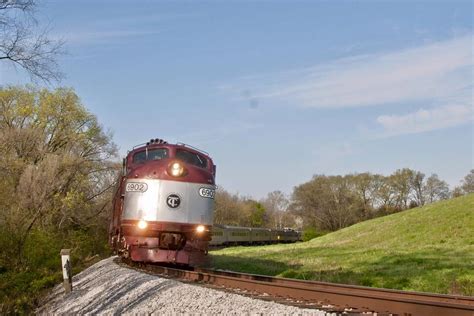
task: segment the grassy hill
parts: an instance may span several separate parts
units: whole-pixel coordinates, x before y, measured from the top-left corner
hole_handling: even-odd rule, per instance
[[[219,268],[252,273],[370,286],[397,289],[454,294],[474,295],[474,194],[445,201],[360,223],[347,228],[303,243],[252,247],[234,247],[211,252],[215,267]]]

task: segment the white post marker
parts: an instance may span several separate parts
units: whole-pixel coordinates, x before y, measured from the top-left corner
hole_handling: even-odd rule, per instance
[[[72,269],[70,261],[70,249],[62,249],[60,253],[61,254],[61,258],[63,275],[63,279],[64,279],[63,283],[65,290],[66,294],[71,292],[72,290]]]

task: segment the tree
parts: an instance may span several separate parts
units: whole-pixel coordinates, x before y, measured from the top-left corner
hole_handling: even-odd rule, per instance
[[[404,169],[399,169],[394,172],[390,177],[390,182],[394,191],[395,199],[395,207],[399,209],[407,209],[409,205],[412,188],[412,179],[414,174],[413,170],[406,168],[402,168]]]
[[[424,188],[425,197],[429,204],[439,200],[448,199],[449,197],[449,188],[448,184],[444,181],[439,179],[437,174],[432,174],[426,181]]]
[[[214,221],[215,224],[232,225],[237,225],[241,222],[240,217],[243,215],[239,208],[240,199],[238,195],[233,195],[228,192],[221,187],[220,186],[216,192],[215,200]]]
[[[423,206],[425,203],[425,196],[424,191],[425,187],[424,182],[425,174],[422,173],[418,171],[413,171],[411,175],[410,184],[414,192],[414,200],[417,206]]]
[[[454,198],[459,197],[464,195],[464,193],[461,187],[457,186],[458,187],[455,187],[451,193],[451,196]]]
[[[391,179],[390,177],[386,177],[382,175],[374,175],[374,182],[376,186],[376,189],[374,193],[375,199],[375,203],[378,207],[379,211],[386,213],[393,211],[394,207],[395,194]]]
[[[16,246],[16,254],[20,260],[25,242],[30,232],[36,227],[51,230],[61,230],[71,227],[88,227],[98,225],[106,225],[108,209],[111,203],[111,192],[118,166],[110,160],[116,157],[116,148],[111,140],[111,136],[103,131],[96,118],[84,108],[76,94],[70,89],[58,89],[54,91],[10,87],[0,89],[0,169],[2,173],[0,184],[0,202],[3,211],[0,215],[1,229],[7,230],[12,239],[12,244]]]
[[[267,197],[263,201],[263,203],[269,218],[269,227],[276,228],[290,227],[292,225],[283,219],[290,220],[290,216],[285,216],[289,205],[289,201],[283,192],[279,191],[274,191],[267,194]]]
[[[357,211],[363,207],[360,202],[356,194],[351,190],[350,177],[315,175],[312,180],[299,186],[295,187],[292,197],[292,203],[290,207],[294,213],[302,217],[305,221],[306,226],[310,226],[317,227],[323,230],[328,230],[333,231],[350,225],[357,221],[356,216]]]
[[[264,206],[260,203],[255,201],[249,200],[248,202],[251,208],[251,215],[250,217],[251,227],[264,227],[266,219],[266,214]]]
[[[50,38],[47,29],[37,30],[38,23],[33,15],[35,10],[36,4],[35,0],[0,0],[0,61],[7,61],[19,66],[25,70],[30,76],[34,80],[38,79],[47,83],[53,81],[57,81],[63,76],[59,69],[57,62],[58,55],[62,54],[63,41],[59,40],[54,40]]]
[[[462,186],[461,187],[463,191],[467,194],[472,193],[474,193],[474,169],[472,169],[469,174],[467,174],[464,178],[462,182]]]
[[[377,176],[373,175],[367,172],[365,173],[356,174],[352,176],[348,176],[351,183],[353,183],[355,193],[358,195],[360,200],[363,207],[361,210],[361,216],[364,218],[369,218],[372,216],[371,214],[374,208],[374,204],[376,197],[376,192],[380,186]]]

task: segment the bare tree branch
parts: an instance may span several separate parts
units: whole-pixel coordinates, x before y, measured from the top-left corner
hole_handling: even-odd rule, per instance
[[[9,8],[13,8],[20,9],[24,11],[32,8],[35,4],[33,0],[0,0],[0,10],[8,9]]]
[[[63,49],[64,41],[51,39],[48,28],[38,31],[37,28],[38,24],[33,15],[36,4],[34,0],[0,0],[0,61],[7,61],[21,67],[29,74],[32,81],[38,80],[48,83],[60,81],[63,75],[59,69],[57,61],[58,56],[64,53]]]

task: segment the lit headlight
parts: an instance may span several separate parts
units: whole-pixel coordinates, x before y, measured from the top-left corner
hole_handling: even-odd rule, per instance
[[[138,228],[142,229],[146,229],[148,224],[147,223],[146,221],[142,220],[141,219],[138,223]]]
[[[196,229],[197,233],[201,233],[205,231],[205,227],[202,225],[200,225],[196,227]]]
[[[175,162],[171,164],[170,169],[170,174],[175,177],[178,177],[183,175],[184,171],[184,167],[178,162]]]

